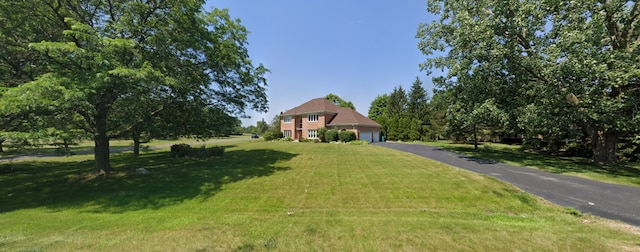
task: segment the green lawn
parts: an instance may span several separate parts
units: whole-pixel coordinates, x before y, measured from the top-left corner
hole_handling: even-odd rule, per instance
[[[3,152],[0,152],[0,158],[7,158],[15,156],[28,155],[42,155],[65,156],[69,153],[61,149],[60,146],[52,145],[22,146],[18,145],[5,144]],[[197,147],[201,141],[191,138],[180,138],[182,139],[173,140],[153,139],[151,142],[142,144],[142,147],[149,146],[159,146],[166,147],[167,150],[171,144],[180,143],[190,143]],[[95,146],[93,141],[83,141],[69,146],[69,152],[75,155],[75,154],[93,150]],[[110,149],[133,148],[133,140],[126,140],[112,139],[110,142]],[[230,140],[235,139],[249,139],[250,135],[244,135],[240,136],[235,136],[209,139],[204,141],[214,141],[226,139]]]
[[[480,145],[478,151],[475,151],[473,145],[465,144],[453,144],[448,141],[439,141],[437,142],[428,142],[420,143],[440,147],[455,152],[484,159],[521,166],[535,168],[550,172],[583,177],[604,182],[626,185],[636,186],[640,187],[640,163],[633,163],[627,162],[611,165],[602,165],[589,162],[587,158],[573,157],[566,157],[554,155],[526,152],[522,151],[519,145],[511,145],[496,143],[484,143]]]
[[[552,205],[502,182],[408,154],[370,145],[358,146],[351,145],[250,141],[224,143],[228,148],[224,156],[207,160],[171,159],[165,151],[151,151],[136,159],[125,153],[114,155],[112,161],[116,171],[107,177],[95,177],[88,174],[94,164],[79,157],[72,159],[52,159],[46,162],[17,162],[1,165],[0,185],[0,251],[315,251],[611,251],[640,250],[640,229],[587,215],[575,216],[571,210]],[[137,175],[134,170],[142,167],[147,168],[151,175]]]

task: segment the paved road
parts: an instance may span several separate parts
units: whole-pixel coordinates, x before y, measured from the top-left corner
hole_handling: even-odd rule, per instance
[[[450,165],[496,178],[514,185],[523,190],[541,197],[556,204],[567,207],[571,207],[583,212],[611,219],[619,220],[635,226],[640,226],[640,188],[628,186],[609,184],[572,176],[551,173],[539,170],[479,159],[446,151],[437,147],[414,144],[407,144],[384,142],[386,143],[376,143],[376,145],[411,153]]]

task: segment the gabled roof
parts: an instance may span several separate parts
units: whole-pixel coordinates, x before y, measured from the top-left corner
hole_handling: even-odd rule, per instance
[[[354,125],[359,126],[364,126],[381,127],[381,125],[350,108],[346,108],[338,107],[338,113],[333,120],[326,125],[329,126],[346,126],[346,125],[350,126]]]
[[[318,113],[324,113],[337,114],[339,107],[328,100],[324,98],[317,98],[309,101],[299,106],[293,108],[281,114],[282,115],[300,115]]]
[[[327,123],[327,126],[364,126],[381,127],[381,125],[350,108],[343,108],[336,105],[324,98],[315,98],[299,106],[293,108],[281,114],[281,116],[291,116],[321,113],[330,114],[337,114],[331,121]]]

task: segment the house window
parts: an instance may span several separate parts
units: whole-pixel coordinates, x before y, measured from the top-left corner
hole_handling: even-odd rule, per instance
[[[311,122],[317,122],[318,120],[318,115],[316,114],[310,114],[308,117],[308,121]]]
[[[292,131],[290,130],[284,130],[283,133],[283,137],[287,138],[288,136],[289,138],[292,137]]]
[[[317,137],[317,130],[308,130],[308,138],[311,139],[316,139]]]
[[[291,123],[292,121],[292,116],[285,116],[283,120],[284,122],[285,123]]]

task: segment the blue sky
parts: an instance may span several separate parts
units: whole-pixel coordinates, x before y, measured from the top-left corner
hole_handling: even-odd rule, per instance
[[[433,86],[431,78],[421,71],[418,65],[427,59],[417,48],[418,41],[415,37],[418,24],[431,22],[435,18],[426,11],[426,0],[381,1],[347,0],[340,1],[334,0],[319,1],[315,0],[208,0],[207,8],[227,8],[233,18],[240,18],[241,22],[250,32],[248,39],[248,49],[251,57],[255,64],[261,63],[272,71],[267,76],[268,82],[269,112],[265,114],[247,111],[251,119],[243,119],[243,126],[253,125],[260,120],[271,121],[274,116],[314,98],[322,97],[329,93],[333,93],[346,100],[353,102],[357,111],[366,116],[370,105],[377,95],[391,92],[395,86],[401,85],[407,90],[418,75],[423,82],[430,95]]]

